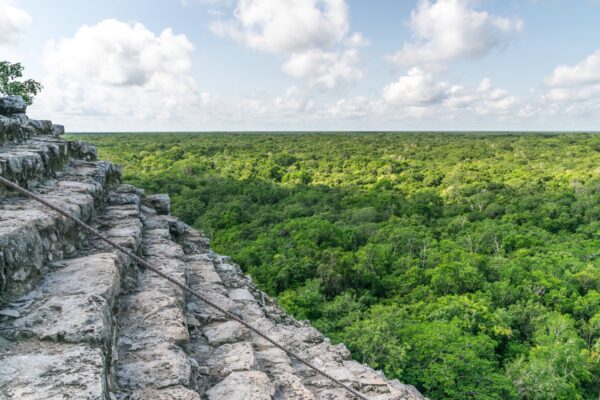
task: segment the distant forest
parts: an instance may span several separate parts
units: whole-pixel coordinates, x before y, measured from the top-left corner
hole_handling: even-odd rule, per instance
[[[151,192],[168,192],[172,197],[173,213],[208,235],[217,251],[230,256],[266,291],[298,319],[308,319],[334,342],[345,342],[354,358],[416,387],[431,399],[598,399],[600,394],[600,134],[430,134],[426,133],[302,134],[163,134],[80,135],[81,139],[98,144],[101,158],[123,164],[125,180]]]

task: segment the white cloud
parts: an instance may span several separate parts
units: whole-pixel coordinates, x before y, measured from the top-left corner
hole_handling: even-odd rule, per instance
[[[365,47],[370,45],[370,41],[361,33],[360,32],[356,32],[352,34],[347,38],[346,37],[345,43],[350,47],[356,48],[357,47]]]
[[[544,83],[546,90],[543,98],[548,101],[560,103],[575,102],[589,103],[589,106],[597,107],[598,104],[594,100],[600,97],[600,48],[577,64],[572,66],[566,65],[560,65],[555,68],[551,75],[545,78]],[[578,106],[578,108],[585,108],[585,106]]]
[[[348,8],[344,0],[240,0],[234,12],[234,20],[214,22],[211,26],[212,32],[229,37],[246,45],[251,48],[274,53],[294,52],[316,47],[328,47],[342,40],[348,31],[349,27]]]
[[[345,0],[239,0],[233,15],[233,19],[216,21],[211,24],[212,31],[219,35],[228,37],[252,49],[287,56],[282,68],[286,74],[296,78],[308,80],[311,85],[332,89],[362,78],[364,74],[358,65],[360,60],[358,48],[369,45],[368,41],[360,32],[349,34],[349,10]]]
[[[383,92],[383,97],[385,101],[391,104],[410,106],[424,106],[441,102],[447,95],[449,85],[445,82],[437,82],[432,74],[425,72],[418,68],[414,68],[409,71],[407,75],[402,76],[397,80],[384,87]]]
[[[93,78],[96,82],[113,85],[134,86],[143,86],[149,82],[157,79],[162,74],[171,75],[186,74],[191,68],[191,56],[194,48],[184,35],[174,35],[170,29],[166,29],[158,36],[139,23],[129,24],[110,18],[92,26],[83,25],[72,38],[64,38],[58,42],[50,42],[46,49],[46,58],[47,64],[64,75],[80,78]]]
[[[175,35],[169,28],[157,35],[138,23],[125,23],[111,18],[92,26],[83,25],[73,37],[47,43],[44,59],[49,75],[43,80],[45,88],[36,102],[36,109],[60,116],[107,116],[140,120],[176,119],[190,112],[195,112],[209,101],[208,94],[198,92],[195,81],[190,75],[194,48],[184,35]]]
[[[523,27],[522,20],[491,15],[487,12],[471,8],[472,0],[438,0],[434,2],[427,0],[420,0],[417,9],[411,12],[410,25],[414,39],[414,43],[406,43],[402,50],[389,57],[391,61],[402,65],[428,67],[439,67],[449,62],[459,59],[475,59],[487,54],[490,50],[505,43],[517,32],[521,31]]]
[[[444,107],[461,112],[466,112],[470,114],[483,115],[509,115],[516,111],[516,107],[520,104],[517,97],[512,95],[506,90],[495,87],[489,78],[484,78],[480,83],[475,90],[464,88],[460,86],[456,86],[452,87],[443,103]]]
[[[272,98],[267,95],[262,95],[258,94],[242,101],[239,105],[238,114],[247,117],[252,116],[252,118],[265,119],[272,119],[276,120],[286,118],[302,115],[313,111],[315,105],[314,100],[308,98],[302,90],[295,86],[291,86],[281,95]]]
[[[434,75],[417,68],[413,68],[406,74],[383,88],[383,99],[392,113],[401,110],[409,117],[423,117],[429,115],[436,115],[448,119],[460,119],[465,117],[490,115],[497,116],[506,116],[519,111],[520,100],[505,90],[495,87],[490,79],[485,78],[475,87],[468,88],[458,85],[452,85],[445,81],[437,81]]]
[[[338,118],[348,118],[352,119],[369,117],[380,112],[380,105],[376,102],[370,100],[363,96],[358,96],[348,99],[343,98],[336,101],[325,109],[329,117]]]
[[[345,83],[357,80],[363,78],[363,72],[358,66],[360,58],[357,49],[351,49],[341,52],[330,52],[317,49],[313,49],[298,53],[293,53],[283,65],[284,72],[293,77],[308,79],[311,84],[331,89],[340,86]]]
[[[23,30],[31,24],[31,16],[25,11],[17,7],[14,1],[10,0],[0,0],[0,44],[7,43],[13,43],[17,42]]]
[[[551,75],[545,79],[545,84],[550,87],[569,87],[590,84],[595,84],[600,83],[600,48],[588,56],[582,61],[574,66],[562,65],[556,67]]]
[[[531,108],[531,114],[539,116],[588,117],[595,116],[600,108],[600,48],[575,65],[558,65],[551,74],[544,79],[544,83],[541,101]]]

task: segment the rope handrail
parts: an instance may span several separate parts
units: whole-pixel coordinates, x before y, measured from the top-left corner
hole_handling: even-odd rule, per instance
[[[242,319],[238,316],[227,310],[195,291],[190,287],[178,281],[159,270],[159,269],[122,246],[116,243],[97,230],[76,217],[54,205],[35,194],[23,188],[17,184],[1,176],[0,177],[0,183],[40,203],[54,211],[70,219],[82,228],[131,258],[149,270],[187,292],[201,301],[217,310],[229,318],[236,321],[284,352],[314,371],[328,379],[358,398],[364,400],[369,400],[369,399],[348,385],[342,382],[314,365],[299,355],[283,346],[263,332]]]

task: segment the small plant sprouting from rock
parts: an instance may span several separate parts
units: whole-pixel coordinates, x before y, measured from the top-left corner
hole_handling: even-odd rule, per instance
[[[7,61],[0,61],[0,95],[20,95],[28,105],[31,105],[35,96],[42,90],[42,84],[32,79],[22,80],[24,67],[19,63],[11,63]]]

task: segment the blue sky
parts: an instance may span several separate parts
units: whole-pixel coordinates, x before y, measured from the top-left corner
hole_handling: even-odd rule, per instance
[[[531,0],[515,1],[483,0],[441,0],[397,1],[371,0],[105,0],[97,3],[68,0],[0,0],[0,58],[24,63],[27,75],[42,81],[44,90],[30,110],[33,116],[66,124],[69,131],[257,130],[600,130],[600,0]]]

